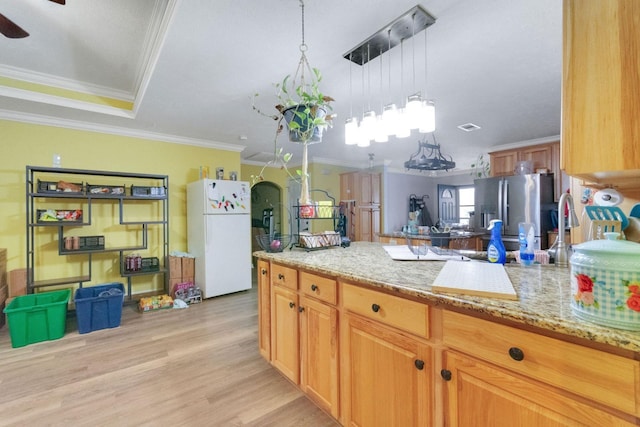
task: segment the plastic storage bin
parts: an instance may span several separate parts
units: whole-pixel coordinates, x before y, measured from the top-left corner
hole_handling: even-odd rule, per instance
[[[12,345],[15,348],[42,341],[59,339],[64,336],[65,331],[68,303],[72,290],[66,289],[64,290],[25,295],[15,297],[4,311],[7,317]]]
[[[111,283],[107,284],[76,289],[74,298],[76,310],[78,332],[82,334],[101,329],[119,327],[121,322],[122,308],[124,301],[124,285],[121,283]]]

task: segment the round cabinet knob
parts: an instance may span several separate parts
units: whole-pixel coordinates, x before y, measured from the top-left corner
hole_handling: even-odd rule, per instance
[[[371,307],[372,311],[377,313],[380,310],[380,306],[379,305],[374,303]]]
[[[417,359],[414,363],[415,367],[419,370],[423,370],[425,364],[423,360]]]
[[[267,270],[266,269],[262,269],[261,272],[262,275],[266,275],[267,274]]]
[[[295,303],[294,302],[290,302],[289,305],[290,308],[294,308],[295,307]]]
[[[522,361],[524,358],[524,354],[522,350],[516,347],[511,347],[509,350],[509,354],[512,359],[516,361]]]
[[[450,381],[452,378],[452,372],[446,369],[442,369],[440,372],[441,376],[445,381]]]
[[[300,306],[299,305],[298,311],[301,313],[304,311],[304,307]]]
[[[280,280],[284,280],[284,276],[283,274],[279,274],[278,277]]]
[[[315,292],[315,290],[316,292],[318,288],[317,285],[313,284],[311,286],[311,290]]]

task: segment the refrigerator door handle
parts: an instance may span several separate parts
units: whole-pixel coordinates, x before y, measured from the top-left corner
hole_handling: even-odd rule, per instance
[[[501,206],[502,210],[503,224],[507,227],[509,226],[508,203],[509,203],[508,196],[509,184],[507,180],[503,180],[503,202]]]
[[[503,213],[504,209],[504,180],[501,178],[498,182],[498,214],[497,212],[499,219],[500,219],[504,221]]]

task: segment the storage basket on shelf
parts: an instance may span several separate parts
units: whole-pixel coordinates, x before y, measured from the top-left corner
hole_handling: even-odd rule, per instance
[[[121,320],[122,308],[124,301],[124,285],[121,283],[111,283],[107,284],[80,288],[76,290],[74,299],[75,303],[77,320],[78,332],[82,334],[106,328],[114,328],[120,326]]]
[[[259,245],[264,251],[269,252],[281,252],[287,247],[291,244],[292,236],[287,234],[279,234],[266,234],[256,235],[256,240]]]
[[[70,289],[46,292],[15,297],[4,310],[7,318],[12,345],[15,348],[42,341],[59,339],[64,336],[65,332],[68,303],[71,293]]]

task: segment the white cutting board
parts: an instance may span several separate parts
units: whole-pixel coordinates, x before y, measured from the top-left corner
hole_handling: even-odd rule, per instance
[[[465,262],[448,260],[432,284],[432,290],[436,291],[497,298],[514,300],[518,299],[517,295],[503,265],[483,262]]]

